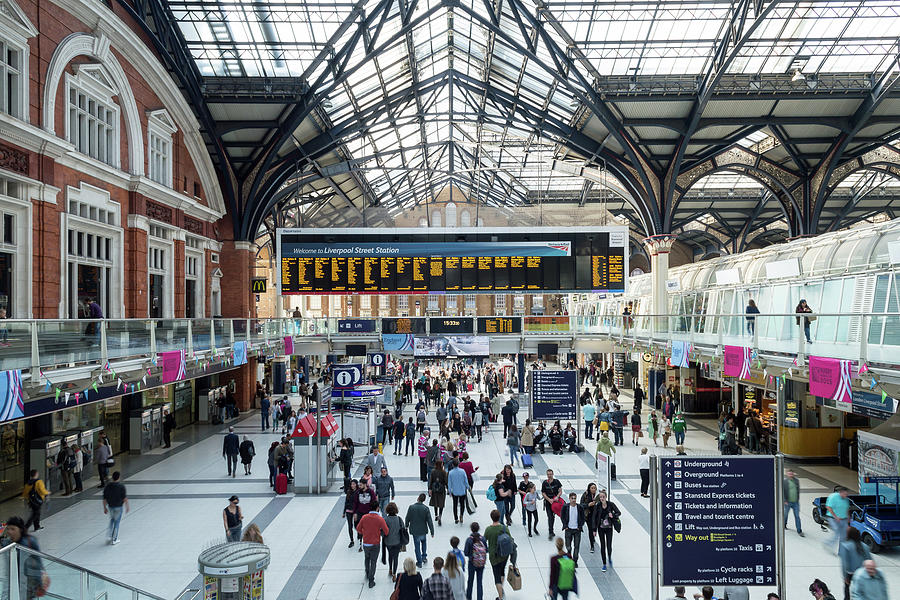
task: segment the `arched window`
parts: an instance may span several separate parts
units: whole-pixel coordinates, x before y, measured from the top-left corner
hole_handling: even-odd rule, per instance
[[[428,227],[427,217],[421,217],[419,220],[418,226],[421,227]]]
[[[442,216],[440,210],[435,209],[432,213],[431,218],[431,227],[441,227],[442,220]]]
[[[455,228],[457,225],[457,207],[455,203],[450,202],[445,205],[446,227]]]
[[[471,227],[471,213],[465,209],[460,212],[460,227]]]

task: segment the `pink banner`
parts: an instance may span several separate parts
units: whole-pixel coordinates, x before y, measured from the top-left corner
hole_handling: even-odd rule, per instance
[[[724,356],[723,375],[747,379],[750,377],[750,349],[745,347],[737,346],[730,346],[726,345],[724,348]]]
[[[162,383],[165,384],[184,379],[186,374],[186,357],[184,349],[178,351],[164,352],[158,354],[160,364],[162,365]]]
[[[853,361],[811,356],[809,360],[809,387],[811,395],[848,403],[852,402],[851,383],[851,372]]]
[[[284,352],[286,356],[293,355],[294,351],[293,338],[290,336],[284,336]]]

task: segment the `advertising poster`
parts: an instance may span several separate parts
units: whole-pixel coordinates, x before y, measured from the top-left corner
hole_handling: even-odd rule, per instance
[[[843,402],[849,405],[852,401],[851,382],[851,370],[853,361],[829,358],[809,356],[809,390],[812,395],[832,399],[838,402]]]
[[[724,359],[723,370],[725,376],[747,379],[750,377],[750,349],[742,346],[732,346],[724,345]]]
[[[246,341],[234,342],[233,349],[233,362],[234,366],[239,366],[247,363],[248,350]],[[287,338],[285,338],[285,342],[287,345]]]
[[[293,355],[294,351],[293,337],[289,336],[285,336],[283,339],[284,347],[284,354],[287,356]],[[246,355],[245,360],[246,362]]]
[[[524,327],[525,331],[530,332],[540,331],[545,332],[566,332],[570,331],[570,324],[568,316],[526,316],[524,319]]]
[[[162,366],[162,383],[165,384],[174,382],[185,378],[186,370],[186,354],[185,350],[179,350],[175,351],[158,353],[159,361]]]
[[[0,372],[0,404],[0,422],[5,422],[10,420],[24,417],[24,398],[21,377],[21,371],[17,370],[10,370],[8,371]]]
[[[689,345],[687,342],[679,341],[672,341],[672,352],[670,360],[670,366],[675,367],[688,367],[688,349]]]
[[[382,335],[382,344],[385,352],[391,352],[403,354],[412,354],[414,350],[414,336],[410,334],[390,334],[386,333]]]
[[[866,476],[883,477],[900,475],[900,440],[888,438],[870,432],[858,431],[858,450],[860,494],[875,494],[875,485],[863,483]],[[897,486],[890,484],[880,484],[879,488],[888,487],[893,490]]]

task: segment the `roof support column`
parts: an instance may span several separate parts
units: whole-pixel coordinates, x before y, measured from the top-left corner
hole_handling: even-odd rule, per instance
[[[654,315],[664,315],[668,314],[666,281],[668,277],[669,259],[669,254],[673,245],[676,240],[676,236],[672,234],[664,234],[662,235],[655,235],[645,238],[644,243],[650,256],[651,288],[651,301],[650,312]],[[653,318],[651,328],[653,334],[667,334],[669,330],[667,316],[658,316]]]

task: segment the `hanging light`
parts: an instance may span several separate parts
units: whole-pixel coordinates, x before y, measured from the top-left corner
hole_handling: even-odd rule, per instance
[[[794,73],[791,79],[791,81],[795,83],[803,81],[807,78],[805,76],[799,68],[798,68],[794,70]]]

